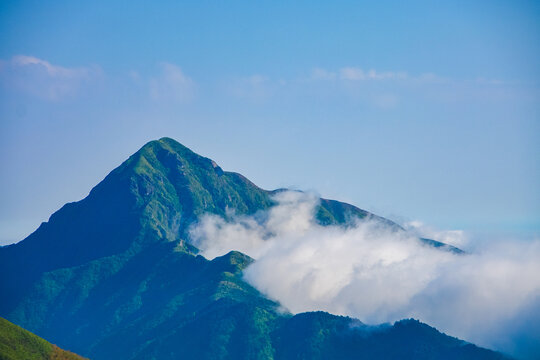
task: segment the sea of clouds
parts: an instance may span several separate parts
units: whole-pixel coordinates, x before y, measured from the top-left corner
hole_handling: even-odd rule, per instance
[[[497,241],[468,244],[462,231],[434,232],[413,222],[405,225],[406,231],[397,230],[372,219],[353,221],[351,226],[320,226],[315,219],[315,211],[319,203],[318,196],[301,192],[285,191],[275,195],[276,205],[267,211],[248,216],[230,213],[224,218],[206,213],[190,231],[191,240],[209,260],[233,250],[241,251],[257,260],[244,271],[245,280],[293,313],[322,310],[335,314],[352,316],[368,324],[378,324],[413,317],[429,324],[448,334],[484,346],[525,358],[537,358],[540,353],[540,240],[520,241]],[[463,255],[441,250],[422,243],[417,237],[428,236],[466,249],[474,249]]]

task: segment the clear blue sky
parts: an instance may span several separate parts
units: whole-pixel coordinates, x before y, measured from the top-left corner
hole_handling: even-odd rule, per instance
[[[217,161],[224,169],[241,172],[260,186],[270,189],[287,186],[318,191],[322,196],[340,199],[400,221],[417,220],[441,229],[460,229],[501,235],[537,236],[540,232],[540,2],[530,1],[380,1],[369,3],[356,1],[252,2],[226,2],[60,1],[0,1],[0,244],[21,240],[64,203],[82,199],[105,175],[146,142],[164,136],[172,137],[199,153]]]

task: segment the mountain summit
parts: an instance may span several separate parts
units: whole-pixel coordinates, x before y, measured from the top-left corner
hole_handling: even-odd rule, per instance
[[[158,359],[195,358],[199,359],[380,358],[501,358],[498,354],[447,336],[424,324],[411,320],[402,321],[390,326],[371,328],[354,319],[319,312],[294,315],[281,311],[279,304],[265,297],[242,279],[242,271],[254,260],[236,251],[210,261],[199,255],[197,250],[189,241],[187,228],[203,214],[225,215],[228,208],[239,214],[250,214],[274,207],[273,192],[261,189],[240,174],[223,171],[214,161],[196,154],[169,137],[148,143],[112,172],[81,201],[66,204],[29,236],[17,244],[0,248],[0,315],[21,326],[64,347],[95,359]],[[346,224],[350,219],[370,217],[398,231],[405,231],[396,224],[348,204],[322,198],[316,212],[316,220],[323,225]],[[426,238],[427,244],[455,251],[459,250]]]

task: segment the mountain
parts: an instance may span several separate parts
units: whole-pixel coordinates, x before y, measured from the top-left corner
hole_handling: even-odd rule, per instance
[[[293,315],[283,311],[277,303],[266,298],[242,279],[242,272],[253,260],[240,252],[233,252],[210,261],[199,255],[197,249],[189,243],[187,228],[205,212],[224,216],[228,208],[239,214],[252,214],[276,205],[272,197],[275,192],[261,189],[239,174],[224,171],[213,161],[198,155],[172,139],[164,138],[147,144],[112,172],[81,201],[67,204],[55,213],[32,234],[19,243],[0,248],[0,293],[6,294],[0,303],[0,315],[64,347],[95,359],[121,358],[126,359],[231,359],[348,358],[353,354],[358,358],[389,357],[430,359],[441,358],[501,358],[500,354],[451,338],[424,324],[410,320],[383,327],[369,327],[356,320],[323,313],[308,313]],[[339,224],[345,226],[354,218],[371,218],[397,231],[404,231],[399,225],[348,204],[322,198],[316,212],[317,221],[323,225]],[[424,238],[426,244],[457,252],[461,250]]]
[[[64,350],[54,345],[24,329],[0,317],[0,360],[18,360],[22,359],[29,360],[43,360],[47,359],[64,360],[82,360],[83,358],[73,353]]]

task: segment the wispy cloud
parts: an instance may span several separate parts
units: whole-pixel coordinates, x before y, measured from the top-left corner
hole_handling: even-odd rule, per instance
[[[420,221],[408,221],[404,225],[408,232],[417,236],[423,236],[429,238],[438,240],[451,245],[459,247],[463,247],[467,245],[468,239],[464,231],[460,230],[443,230],[443,231],[435,229],[427,225]]]
[[[357,81],[380,80],[398,80],[406,79],[410,76],[405,72],[396,72],[386,71],[382,72],[373,69],[367,70],[357,67],[343,67],[335,71],[317,67],[312,70],[311,79],[316,80],[336,80]]]
[[[406,73],[402,72],[379,72],[373,69],[366,71],[360,68],[352,67],[344,67],[339,70],[340,79],[352,81],[378,80],[390,80],[405,79],[408,77]]]
[[[501,85],[505,82],[495,79],[480,78],[464,80],[453,79],[432,73],[428,72],[417,75],[412,75],[403,71],[383,71],[372,69],[367,70],[359,67],[349,66],[345,66],[336,70],[332,70],[316,67],[312,69],[310,79],[313,80],[338,80],[354,82],[401,80],[406,80],[410,82],[425,83],[435,83],[439,84],[444,83],[450,84],[463,83],[472,83],[494,85]]]
[[[182,102],[188,102],[194,98],[196,90],[196,85],[194,81],[184,73],[180,67],[174,64],[166,62],[161,62],[159,65],[160,73],[157,75],[150,78],[149,83],[149,90],[151,98],[155,100],[162,100]]]
[[[103,72],[100,67],[94,66],[70,68],[52,64],[45,60],[36,57],[23,55],[17,55],[6,61],[0,61],[0,81],[7,87],[8,91],[14,91],[21,92],[44,99],[55,101],[74,95],[86,84],[103,76]]]
[[[308,75],[295,82],[302,85],[295,88],[306,93],[306,86],[310,89],[319,89],[319,94],[327,94],[328,97],[333,98],[338,94],[345,98],[364,103],[380,109],[391,109],[410,102],[413,98],[422,99],[424,107],[427,103],[435,102],[447,104],[459,102],[492,101],[513,101],[516,96],[520,96],[520,87],[515,84],[491,78],[455,78],[429,72],[414,74],[404,71],[370,69],[368,70],[354,66],[344,66],[339,68],[331,69],[319,67],[312,68]]]

